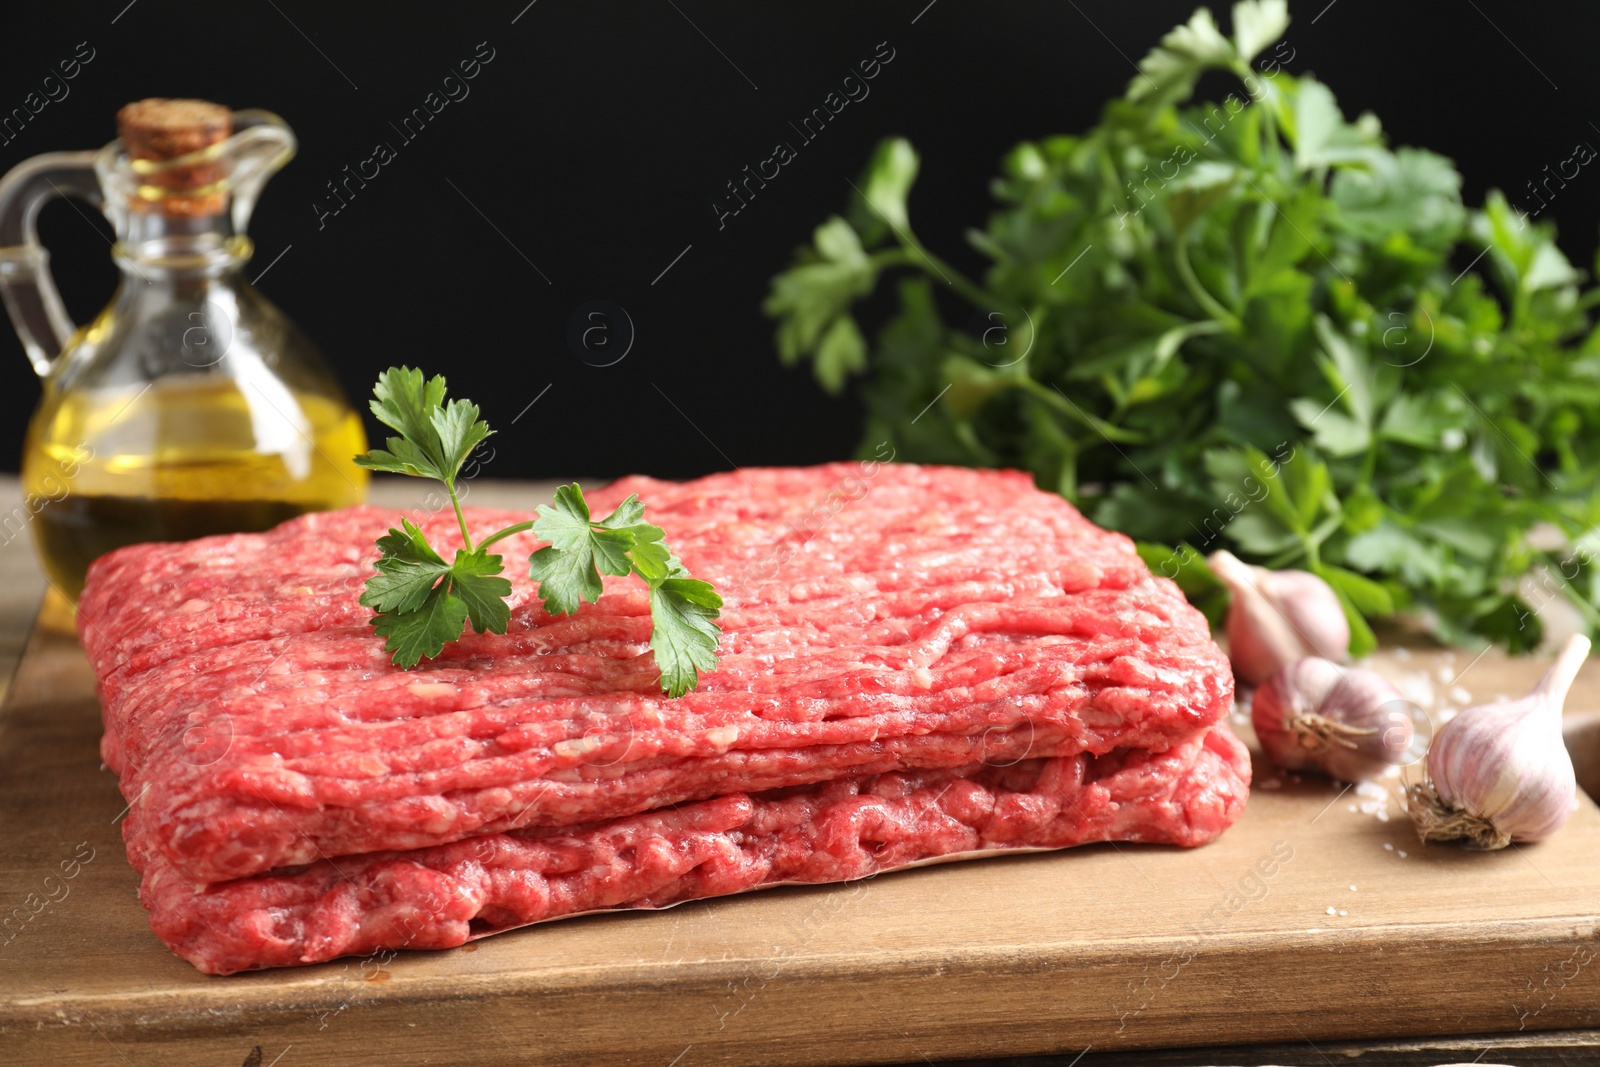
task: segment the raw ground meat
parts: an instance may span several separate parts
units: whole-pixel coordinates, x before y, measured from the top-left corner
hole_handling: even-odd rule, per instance
[[[218,882],[329,857],[436,846],[525,827],[568,828],[690,801],[883,772],[1182,745],[1215,723],[1231,703],[1232,676],[1203,619],[1168,580],[1152,577],[1126,538],[1100,530],[1021,473],[853,463],[802,469],[744,470],[681,484],[629,477],[589,495],[599,516],[636,491],[693,574],[714,582],[725,598],[720,667],[677,701],[661,696],[648,646],[648,601],[638,580],[607,578],[601,601],[564,620],[545,614],[525,573],[533,535],[509,537],[502,548],[514,590],[509,634],[468,636],[413,672],[391,667],[357,599],[393,510],[358,508],[301,517],[266,533],[124,547],[93,564],[79,609],[79,630],[97,675],[107,729],[102,751],[137,813],[124,830],[132,853],[190,883]],[[468,508],[468,524],[479,535],[526,518],[538,501],[517,513]],[[456,543],[455,518],[449,513],[411,516],[437,545]]]
[[[851,777],[764,794],[735,794],[582,827],[509,832],[406,852],[345,857],[198,889],[170,866],[139,824],[151,811],[134,807],[131,857],[144,874],[141,893],[156,933],[181,957],[210,974],[316,962],[391,949],[445,948],[517,926],[600,909],[655,908],[782,883],[822,883],[860,878],[921,861],[979,851],[1064,847],[1102,840],[1201,845],[1232,824],[1245,803],[1250,769],[1248,751],[1221,725],[1158,755],[1140,751],[1027,760],[1013,764]]]

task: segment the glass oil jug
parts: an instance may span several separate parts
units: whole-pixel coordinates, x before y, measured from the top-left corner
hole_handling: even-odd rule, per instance
[[[119,138],[99,151],[46,154],[20,164],[0,181],[0,295],[44,389],[26,434],[21,474],[33,536],[48,578],[74,601],[93,558],[125,544],[267,528],[299,513],[357,503],[365,496],[366,474],[351,459],[367,447],[361,422],[313,346],[245,277],[242,270],[254,251],[246,229],[261,188],[295,152],[295,137],[281,118],[263,111],[234,111],[201,101],[145,100],[118,112]],[[57,293],[35,225],[41,207],[56,196],[71,196],[98,205],[116,230],[113,256],[122,277],[110,304],[88,325],[74,328]]]

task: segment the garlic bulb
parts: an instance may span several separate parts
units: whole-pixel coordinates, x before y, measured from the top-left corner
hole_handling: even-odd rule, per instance
[[[1339,662],[1347,657],[1351,633],[1339,599],[1330,586],[1315,574],[1296,570],[1274,571],[1246,564],[1227,551],[1217,551],[1208,558],[1209,565],[1230,590],[1231,600],[1226,621],[1229,655],[1236,677],[1245,684],[1257,685],[1295,661],[1310,655]]]
[[[1589,639],[1577,634],[1569,639],[1538,686],[1525,698],[1468,708],[1440,729],[1428,752],[1426,765],[1429,781],[1408,788],[1408,808],[1423,841],[1463,840],[1480,849],[1499,849],[1513,842],[1533,842],[1549,837],[1565,823],[1577,802],[1573,764],[1563,742],[1561,714],[1565,696],[1590,649]]]
[[[1252,719],[1263,750],[1274,763],[1289,770],[1316,769],[1341,780],[1354,781],[1375,778],[1389,767],[1403,763],[1414,736],[1414,727],[1400,692],[1383,677],[1364,669],[1342,667],[1326,659],[1308,656],[1289,665],[1264,682],[1253,694]]]

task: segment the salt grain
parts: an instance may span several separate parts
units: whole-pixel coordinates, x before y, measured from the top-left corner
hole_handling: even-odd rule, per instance
[[[1398,850],[1397,854],[1399,858],[1407,858],[1407,852],[1403,850]]]
[[[1348,916],[1348,911],[1344,909],[1340,909],[1337,914],[1342,917]]]
[[[1353,884],[1349,886],[1350,891],[1354,892],[1357,891],[1357,885]]]
[[[1384,850],[1393,851],[1395,847],[1390,843],[1385,842],[1383,846]]]
[[[1337,913],[1337,909],[1332,906],[1326,907],[1326,914],[1330,915],[1334,915]]]
[[[1432,707],[1435,703],[1435,691],[1431,677],[1425,670],[1402,671],[1392,680],[1405,698],[1425,708]]]
[[[1451,699],[1463,705],[1469,705],[1472,701],[1472,694],[1461,686],[1455,686],[1450,691],[1450,695]]]

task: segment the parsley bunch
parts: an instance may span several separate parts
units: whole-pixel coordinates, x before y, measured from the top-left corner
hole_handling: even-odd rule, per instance
[[[553,504],[537,507],[537,519],[507,527],[474,544],[456,493],[456,477],[473,450],[494,432],[479,417],[479,407],[463,399],[446,401],[446,380],[440,375],[427,380],[419,370],[402,367],[381,372],[373,392],[372,414],[400,435],[355,460],[368,469],[436,479],[446,485],[464,544],[448,563],[409,519],[377,541],[380,555],[359,602],[377,612],[370,622],[397,666],[409,669],[461,636],[469,619],[476,633],[506,633],[512,584],[502,576],[503,559],[487,549],[504,538],[529,529],[550,543],[529,556],[529,573],[547,610],[554,615],[573,615],[584,601],[596,603],[602,591],[601,575],[638,575],[650,587],[651,645],[666,694],[675,698],[696,687],[699,670],[714,670],[720,629],[715,622],[723,602],[709,583],[692,578],[666,544],[663,530],[644,521],[644,505],[632,494],[605,519],[593,521],[579,484],[558,487]]]
[[[1600,299],[1556,247],[1553,232],[1492,192],[1479,210],[1462,204],[1459,175],[1448,158],[1416,148],[1390,148],[1374,115],[1347,120],[1323,83],[1284,72],[1295,58],[1284,0],[1247,0],[1234,6],[1231,36],[1203,9],[1164,37],[1092,130],[1020,144],[1005,157],[992,187],[1001,207],[969,239],[987,265],[980,284],[921,244],[906,204],[919,159],[905,140],[884,141],[851,195],[850,211],[825,221],[791,268],[775,277],[767,302],[784,362],[808,361],[830,392],[863,374],[867,448],[888,440],[905,460],[1025,469],[1102,524],[1135,536],[1152,567],[1178,580],[1202,608],[1219,608],[1223,590],[1201,558],[1220,546],[1268,567],[1303,566],[1324,577],[1343,598],[1357,655],[1375,644],[1365,618],[1415,610],[1449,641],[1480,635],[1522,650],[1540,640],[1539,606],[1563,595],[1600,631],[1600,339],[1588,312]],[[898,309],[870,344],[852,309],[898,271]],[[1190,104],[1198,79],[1216,70],[1236,79],[1221,102]]]

